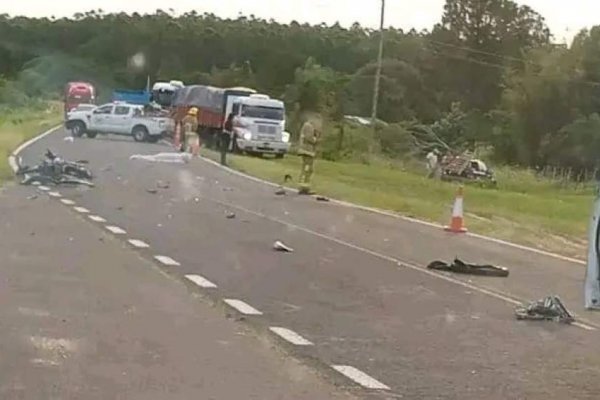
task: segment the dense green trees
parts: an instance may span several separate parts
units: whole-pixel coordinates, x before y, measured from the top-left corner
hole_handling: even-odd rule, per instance
[[[554,44],[543,18],[533,10],[509,0],[446,0],[440,23],[424,32],[389,29],[385,31],[385,48],[379,118],[390,123],[377,137],[383,150],[391,156],[400,156],[422,139],[423,131],[458,148],[487,147],[499,161],[529,165],[555,164],[583,168],[599,167],[596,146],[600,144],[599,120],[600,106],[600,27],[581,32],[570,47]],[[370,115],[378,38],[376,32],[357,25],[347,28],[293,23],[286,25],[250,17],[240,17],[234,20],[192,12],[179,16],[162,11],[149,15],[106,14],[98,10],[65,19],[33,19],[0,15],[0,103],[17,104],[49,92],[58,93],[67,80],[80,79],[94,81],[105,96],[116,86],[143,88],[149,75],[152,81],[178,79],[188,82],[225,86],[250,86],[286,100],[289,106],[292,131],[304,111],[320,111],[332,122],[333,131],[343,139],[344,127],[340,122],[344,114]],[[330,140],[343,148],[343,140],[334,139]],[[411,133],[419,140],[411,140]]]

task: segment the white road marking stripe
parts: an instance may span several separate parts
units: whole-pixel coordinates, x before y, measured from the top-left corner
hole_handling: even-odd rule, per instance
[[[51,189],[49,187],[45,186],[39,186],[38,188],[43,191],[50,191]]]
[[[179,266],[182,264],[167,256],[158,255],[154,256],[155,259],[164,265],[169,266]]]
[[[31,184],[34,186],[39,186],[42,184],[40,182],[36,181]]]
[[[19,163],[17,163],[16,159],[20,152],[24,150],[25,148],[47,136],[60,129],[63,125],[62,124],[52,128],[45,132],[23,143],[9,156],[8,161],[14,173],[19,169]],[[21,157],[19,157],[19,162],[22,162]]]
[[[302,346],[309,346],[314,344],[295,332],[291,330],[281,327],[270,327],[269,329],[276,334],[285,340],[295,345]]]
[[[358,384],[364,387],[369,389],[386,390],[391,390],[388,386],[382,383],[363,372],[351,366],[343,365],[332,365],[332,368],[344,375]]]
[[[94,215],[90,215],[89,218],[91,220],[95,222],[103,223],[107,221],[103,218],[99,216]]]
[[[52,197],[59,198],[63,196],[58,192],[54,191],[53,191],[52,192],[48,192],[48,195]]]
[[[193,282],[197,285],[203,288],[217,288],[217,285],[213,283],[205,278],[199,275],[192,274],[190,275],[185,275],[185,277],[189,280]]]
[[[104,227],[112,233],[115,234],[123,235],[126,234],[126,231],[119,227],[115,226],[108,225]]]
[[[393,263],[400,267],[408,268],[413,270],[472,290],[504,301],[512,305],[521,306],[527,302],[515,298],[511,295],[486,289],[467,282],[402,261],[390,256],[368,249],[359,246],[349,242],[324,234],[306,228],[253,210],[234,204],[210,198],[204,197],[205,198],[219,204],[224,205],[230,208],[234,208],[258,217],[266,219],[316,236],[356,250]],[[596,326],[588,321],[580,319],[581,322],[572,325],[582,328],[585,322],[586,330],[597,330]]]
[[[262,315],[263,313],[246,303],[240,300],[234,299],[224,299],[224,302],[241,313],[247,315]]]
[[[74,205],[75,203],[74,201],[67,199],[61,199],[61,202],[66,205]]]
[[[150,246],[146,243],[140,240],[135,239],[132,239],[128,240],[128,242],[135,247],[140,248],[149,248]]]
[[[87,214],[91,212],[87,209],[83,207],[74,207],[74,210],[78,212],[83,214]]]

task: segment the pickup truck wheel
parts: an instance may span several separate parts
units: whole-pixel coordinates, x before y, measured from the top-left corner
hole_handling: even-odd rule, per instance
[[[148,140],[148,136],[149,136],[147,129],[145,127],[139,126],[140,127],[135,127],[132,132],[134,140],[138,142],[143,142]]]
[[[82,137],[85,132],[85,126],[82,122],[76,121],[78,122],[74,122],[71,128],[72,136],[75,137]]]
[[[97,136],[97,132],[93,132],[90,131],[86,132],[87,137],[90,138],[95,138]]]

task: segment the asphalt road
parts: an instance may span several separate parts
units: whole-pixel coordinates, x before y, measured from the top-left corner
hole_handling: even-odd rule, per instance
[[[289,358],[301,362],[332,383],[351,389],[358,397],[440,399],[597,399],[600,356],[595,352],[600,316],[581,309],[584,266],[468,236],[452,236],[437,228],[296,195],[275,196],[273,187],[252,181],[198,159],[186,165],[160,164],[128,159],[132,154],[152,154],[170,149],[162,145],[140,144],[113,136],[64,142],[65,132],[60,131],[37,142],[21,153],[26,164],[36,162],[48,146],[70,159],[87,159],[97,175],[97,188],[59,188],[60,195],[108,222],[100,224],[53,198],[72,218],[87,219],[87,224],[126,244],[129,239],[143,240],[151,249],[128,248],[128,252],[152,261],[154,255],[169,256],[170,260],[154,261],[169,277],[184,283],[188,274],[200,275],[218,287],[198,290],[218,305],[225,299],[240,299],[262,315],[244,315],[244,324],[261,339],[274,340]],[[583,322],[577,326],[515,321],[513,314],[515,304],[550,294],[558,294]],[[478,278],[431,273],[423,267],[434,259],[448,260],[457,256],[473,261],[504,265],[512,271],[509,278]],[[297,346],[270,333],[273,326],[292,330],[312,345]],[[278,253],[271,249],[277,239],[296,249],[293,253]],[[105,225],[121,228],[125,233],[110,233]],[[164,278],[166,292],[171,282]]]

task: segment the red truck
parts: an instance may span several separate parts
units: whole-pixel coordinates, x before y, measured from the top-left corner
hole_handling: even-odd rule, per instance
[[[96,92],[95,88],[92,84],[85,82],[70,82],[65,86],[64,97],[64,112],[66,117],[68,112],[72,110],[81,104],[95,104]]]

